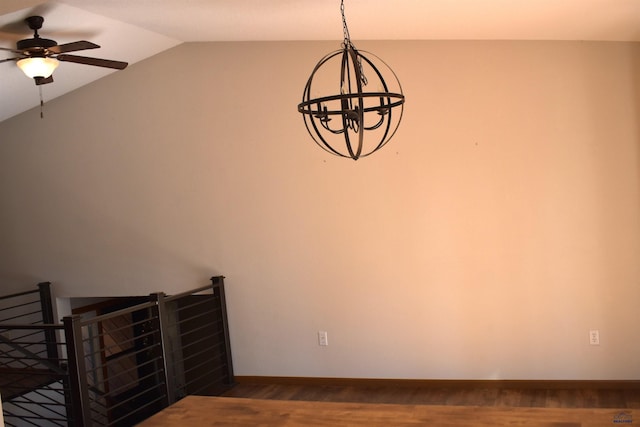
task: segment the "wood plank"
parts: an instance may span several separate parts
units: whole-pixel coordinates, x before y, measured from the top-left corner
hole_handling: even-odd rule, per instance
[[[321,427],[351,426],[356,427],[423,426],[475,426],[480,427],[499,426],[550,427],[599,427],[611,425],[630,424],[640,419],[635,410],[623,409],[556,408],[528,408],[473,406],[411,405],[332,402],[289,401],[220,397],[189,396],[141,423],[138,427],[219,426],[298,426]]]

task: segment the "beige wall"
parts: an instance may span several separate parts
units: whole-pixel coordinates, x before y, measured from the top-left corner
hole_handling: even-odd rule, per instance
[[[226,275],[236,374],[249,375],[486,379],[640,379],[640,81],[640,44],[545,42],[355,42],[385,59],[400,77],[407,99],[404,121],[393,141],[379,153],[356,162],[331,156],[313,145],[296,110],[306,80],[316,62],[340,43],[225,43],[185,44],[47,104],[43,121],[35,110],[0,124],[0,279],[10,286],[47,279],[54,282],[58,296],[96,296],[186,290],[206,282],[210,274]],[[588,330],[600,329],[601,346],[588,345]],[[316,331],[329,331],[329,347],[318,347]],[[36,89],[23,95],[38,97]]]

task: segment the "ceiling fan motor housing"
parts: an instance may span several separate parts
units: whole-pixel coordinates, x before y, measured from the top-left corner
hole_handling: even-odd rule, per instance
[[[56,41],[50,39],[38,38],[33,38],[21,40],[17,42],[17,50],[21,50],[26,51],[40,48],[44,50],[52,47],[57,45]]]

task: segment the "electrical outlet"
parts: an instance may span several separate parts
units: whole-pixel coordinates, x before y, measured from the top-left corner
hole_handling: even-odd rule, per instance
[[[600,345],[600,341],[599,330],[590,330],[589,333],[589,341],[591,345]]]
[[[328,335],[326,331],[318,331],[318,344],[321,346],[328,346]]]

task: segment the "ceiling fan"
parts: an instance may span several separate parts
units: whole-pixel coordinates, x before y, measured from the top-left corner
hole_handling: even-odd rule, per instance
[[[127,62],[88,57],[68,54],[70,52],[99,48],[97,44],[87,41],[78,41],[59,45],[56,41],[40,37],[39,32],[45,19],[41,16],[30,16],[24,20],[34,33],[32,38],[17,41],[16,49],[12,49],[0,47],[0,50],[9,51],[19,55],[12,58],[0,59],[0,62],[16,61],[18,65],[27,76],[34,79],[37,86],[53,82],[52,73],[58,65],[58,61],[63,61],[121,70],[127,67]]]

